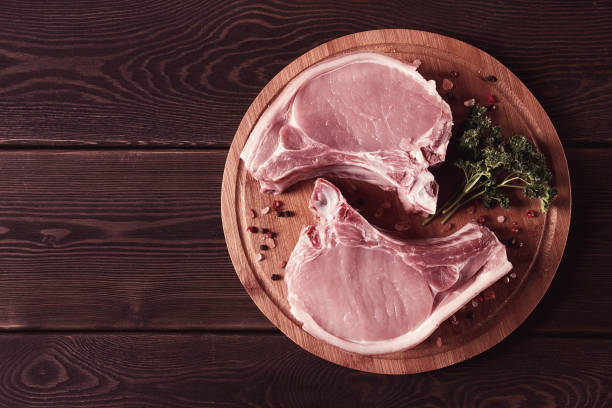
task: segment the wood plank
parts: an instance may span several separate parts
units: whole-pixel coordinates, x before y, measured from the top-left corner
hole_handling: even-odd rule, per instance
[[[302,407],[306,406],[329,407],[347,406],[358,407],[538,406],[603,408],[612,404],[612,340],[513,337],[481,355],[458,365],[426,374],[395,376],[378,375],[355,371],[325,362],[304,351],[282,335],[149,334],[76,334],[72,335],[34,334],[4,334],[0,339],[0,406],[41,407],[123,406],[154,407]]]
[[[116,8],[97,2],[79,3],[61,0],[41,4],[24,1],[4,1],[0,13],[0,143],[12,145],[100,145],[229,146],[241,118],[254,97],[280,69],[316,45],[349,33],[386,27],[409,28],[436,32],[462,40],[491,53],[520,77],[545,107],[564,142],[590,142],[609,143],[612,139],[611,82],[606,80],[611,73],[612,57],[610,51],[612,3],[602,1],[582,7],[558,0],[535,5],[530,2],[487,3],[473,0],[460,2],[449,0],[434,3],[402,2],[391,5],[384,2],[353,3],[349,1],[301,3],[232,1],[207,3],[194,0],[157,2],[133,1]]]
[[[226,252],[220,221],[220,188],[226,151],[69,151],[19,150],[0,152],[0,267],[0,327],[6,330],[47,329],[242,329],[266,330],[273,328],[254,305],[238,281]],[[609,266],[612,262],[609,203],[612,199],[612,149],[567,149],[574,190],[574,211],[568,244],[561,266],[549,291],[528,322],[524,330],[554,332],[594,332],[611,333],[612,315],[601,312],[612,308],[612,282],[609,277]]]

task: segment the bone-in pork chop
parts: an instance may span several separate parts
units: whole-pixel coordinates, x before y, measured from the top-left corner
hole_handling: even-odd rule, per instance
[[[507,273],[513,267],[507,260],[505,248],[490,230],[475,223],[469,223],[452,235],[439,238],[415,240],[400,240],[372,226],[348,204],[337,188],[328,181],[317,179],[310,201],[310,209],[314,213],[317,224],[303,229],[286,267],[286,281],[291,312],[303,325],[303,329],[322,340],[346,350],[364,354],[379,354],[410,348],[425,340],[440,324],[473,298]]]
[[[427,168],[444,160],[452,125],[451,110],[436,91],[434,81],[426,81],[417,71],[415,66],[381,54],[362,52],[331,59],[313,66],[296,76],[279,94],[261,116],[253,129],[241,154],[247,169],[260,183],[262,191],[281,192],[298,181],[322,175],[330,175],[367,181],[387,190],[396,190],[405,210],[416,213],[435,213],[438,186]]]

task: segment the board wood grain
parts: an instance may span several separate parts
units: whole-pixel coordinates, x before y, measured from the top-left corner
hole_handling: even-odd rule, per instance
[[[67,334],[12,334],[0,336],[0,407],[137,407],[141,408],[216,407],[334,407],[421,407],[435,408],[458,407],[579,407],[600,408],[609,407],[612,400],[612,345],[610,340],[563,338],[527,338],[515,336],[495,349],[459,365],[431,373],[407,376],[387,376],[358,372],[325,362],[300,349],[283,336],[275,335],[153,334],[94,334],[71,333]]]
[[[198,151],[92,150],[64,151],[37,149],[0,152],[0,330],[213,330],[276,330],[250,299],[237,278],[226,250],[222,229],[218,194],[227,151]],[[612,333],[612,314],[601,312],[612,308],[610,269],[612,239],[609,224],[612,195],[612,149],[572,149],[566,151],[574,180],[573,223],[563,261],[546,296],[521,329],[525,333],[608,333]]]
[[[612,57],[610,50],[612,3],[601,0],[582,5],[560,0],[542,2],[520,1],[491,3],[474,0],[355,2],[350,0],[301,2],[233,0],[223,1],[175,0],[134,0],[116,7],[104,2],[59,0],[43,2],[4,0],[0,9],[0,144],[6,145],[198,146],[228,146],[245,111],[260,89],[285,65],[313,47],[346,34],[380,28],[409,28],[434,31],[468,42],[494,55],[516,73],[543,103],[564,142],[611,143],[612,83],[608,79]]]
[[[291,63],[269,82],[254,101],[244,117],[233,141],[225,168],[222,195],[222,218],[228,249],[239,278],[259,308],[278,328],[306,350],[335,363],[362,370],[383,373],[410,373],[430,370],[456,363],[481,352],[498,343],[521,323],[535,307],[551,282],[562,255],[569,228],[571,201],[568,169],[563,149],[553,126],[542,107],[520,80],[499,62],[481,50],[459,41],[432,33],[408,30],[377,30],[342,37],[315,48]],[[500,108],[493,117],[509,134],[520,133],[531,137],[548,156],[559,195],[549,213],[529,220],[524,216],[531,203],[516,197],[515,204],[508,213],[499,208],[488,212],[489,225],[503,241],[511,237],[509,224],[515,222],[523,233],[516,237],[525,244],[522,248],[508,247],[509,257],[514,266],[512,283],[504,285],[501,281],[492,287],[497,294],[495,302],[483,302],[471,312],[474,318],[459,326],[444,324],[427,340],[413,349],[377,356],[368,356],[350,353],[319,340],[304,331],[290,313],[285,285],[282,281],[270,279],[271,275],[283,272],[280,264],[288,259],[303,225],[311,224],[311,217],[307,210],[312,181],[302,182],[286,191],[279,198],[298,215],[288,219],[268,215],[253,220],[250,212],[269,206],[272,200],[269,195],[260,194],[257,181],[251,178],[238,157],[251,130],[263,111],[288,82],[303,70],[327,58],[358,51],[375,51],[408,62],[418,59],[423,62],[419,71],[428,79],[436,80],[441,91],[441,79],[453,71],[460,73],[451,94],[442,93],[452,107],[455,124],[467,114],[463,101],[474,97],[484,105],[491,94]],[[362,209],[366,217],[384,201],[393,202],[393,209],[378,225],[388,227],[402,218],[397,200],[393,196],[359,184],[353,188],[344,188],[345,193],[356,189],[372,206]],[[265,258],[261,263],[260,239],[246,230],[252,224],[279,232],[279,246],[264,254]],[[410,237],[439,236],[451,232],[436,221],[421,229],[418,218],[403,216],[403,222],[411,224]],[[477,216],[465,209],[453,218],[456,229]],[[503,212],[509,220],[503,227],[493,221]],[[441,170],[439,176],[443,181],[446,177]],[[497,81],[486,80],[493,74]]]

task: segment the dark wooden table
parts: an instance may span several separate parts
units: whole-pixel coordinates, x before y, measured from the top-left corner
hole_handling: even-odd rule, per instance
[[[0,2],[0,339],[0,407],[359,407],[603,407],[612,405],[612,68],[612,2],[496,2],[467,1],[368,2],[130,1],[35,2],[7,0]],[[408,376],[384,376],[358,372],[330,364],[303,351],[273,327],[256,308],[238,281],[226,252],[220,217],[220,187],[226,152],[243,113],[263,86],[285,65],[314,46],[348,33],[379,28],[411,28],[436,32],[467,41],[497,57],[523,80],[548,111],[566,149],[573,181],[574,210],[569,240],[562,264],[549,291],[527,322],[498,346],[469,361],[431,373]]]

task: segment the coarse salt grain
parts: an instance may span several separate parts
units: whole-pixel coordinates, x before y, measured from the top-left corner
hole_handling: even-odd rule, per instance
[[[501,215],[497,217],[497,222],[500,223],[504,223],[506,221],[506,217],[502,215]]]
[[[477,300],[473,299],[471,303],[472,307],[476,308],[477,306],[478,308],[478,304]]]
[[[394,229],[397,231],[403,232],[408,230],[411,228],[410,224],[406,223],[397,223],[394,225]]]
[[[448,91],[452,89],[454,86],[453,82],[446,78],[444,78],[442,84],[442,88],[444,91]]]
[[[257,256],[257,258],[256,258],[258,262],[259,262],[263,261],[264,257],[263,254],[259,253]]]
[[[270,211],[270,207],[264,207],[261,211],[262,215],[263,213],[264,215],[269,213]]]
[[[509,275],[508,277],[507,275],[504,279],[505,283],[509,283],[510,281]]]
[[[451,318],[451,323],[454,325],[458,325],[458,323],[459,323],[457,318],[456,315],[453,315]]]
[[[475,105],[476,104],[476,100],[473,98],[467,100],[462,104],[467,107],[471,107]]]
[[[422,65],[422,61],[420,59],[417,59],[413,60],[412,64],[417,68],[421,66]]]
[[[510,274],[510,278],[515,279],[517,276],[517,274],[513,272],[513,273]]]
[[[270,248],[275,248],[276,246],[275,240],[272,238],[267,237],[264,239],[265,245],[266,245]]]

